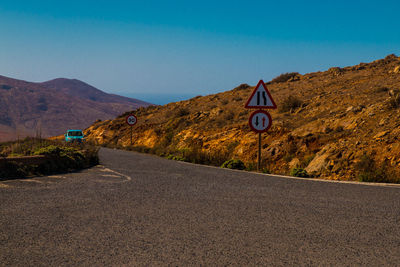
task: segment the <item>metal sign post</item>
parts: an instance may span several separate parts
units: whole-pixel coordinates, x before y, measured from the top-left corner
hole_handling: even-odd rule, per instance
[[[258,136],[258,158],[257,167],[257,171],[260,171],[261,169],[261,146],[262,148],[261,141],[261,133],[259,133]]]
[[[132,147],[133,141],[133,135],[132,131],[133,125],[135,125],[137,122],[137,117],[133,114],[126,116],[126,122],[130,127],[130,144]]]
[[[263,109],[276,109],[277,107],[273,99],[264,82],[261,79],[252,93],[245,106],[245,108],[256,108],[261,109],[254,112],[250,115],[249,122],[250,127],[254,132],[258,133],[258,143],[257,166],[257,171],[261,171],[261,159],[262,143],[261,145],[262,137],[262,133],[267,131],[271,127],[272,123],[272,119],[269,113]]]

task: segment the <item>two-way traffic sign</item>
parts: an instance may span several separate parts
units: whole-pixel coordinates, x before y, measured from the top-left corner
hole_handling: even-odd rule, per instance
[[[266,132],[271,126],[272,124],[272,119],[269,113],[263,110],[257,110],[251,114],[249,120],[249,124],[252,130],[258,133]]]

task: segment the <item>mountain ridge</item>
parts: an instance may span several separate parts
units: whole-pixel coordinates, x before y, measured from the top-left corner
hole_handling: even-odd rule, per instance
[[[127,110],[131,110],[143,106],[148,106],[152,104],[143,101],[106,93],[84,82],[74,79],[61,78],[39,83],[10,78],[5,76],[0,76],[0,141],[10,140],[39,134],[45,137],[62,134],[67,128],[86,128],[97,119],[110,119]]]

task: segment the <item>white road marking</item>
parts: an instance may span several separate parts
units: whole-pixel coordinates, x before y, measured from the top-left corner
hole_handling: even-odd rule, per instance
[[[52,176],[48,176],[45,178],[49,178],[62,179],[66,179],[66,177],[65,176],[51,175]]]
[[[41,184],[45,184],[45,182],[37,180],[31,179],[22,179],[18,181],[25,182],[31,182]]]
[[[114,173],[112,174],[104,174],[101,176],[107,177],[105,176],[109,177],[124,178],[125,180],[123,182],[131,181],[132,179],[132,178],[126,175],[122,174],[118,172],[105,167],[106,166],[100,165],[97,166],[100,168],[100,171],[105,172]]]
[[[0,188],[8,188],[12,187],[12,186],[2,183],[0,183]]]
[[[100,176],[107,177],[112,177],[119,178],[122,176],[110,174],[103,174]]]

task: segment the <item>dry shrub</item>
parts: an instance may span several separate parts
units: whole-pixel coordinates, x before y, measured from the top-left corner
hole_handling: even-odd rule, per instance
[[[289,81],[291,79],[297,77],[295,76],[299,76],[299,73],[297,72],[291,72],[289,73],[284,73],[278,76],[271,80],[272,83],[280,83]]]
[[[301,107],[303,103],[298,97],[290,95],[285,99],[279,107],[279,112],[286,112],[295,110],[297,108]]]

